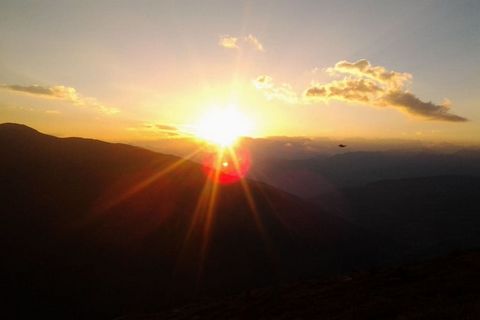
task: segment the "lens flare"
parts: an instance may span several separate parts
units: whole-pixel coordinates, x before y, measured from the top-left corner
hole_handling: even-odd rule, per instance
[[[250,154],[246,148],[229,148],[227,153],[227,149],[219,149],[213,152],[211,152],[205,155],[203,161],[203,169],[209,179],[217,183],[224,184],[232,184],[244,178],[247,174],[251,165],[251,159]]]

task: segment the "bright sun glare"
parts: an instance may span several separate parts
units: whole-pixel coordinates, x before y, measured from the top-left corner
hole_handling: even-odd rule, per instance
[[[252,125],[250,121],[240,112],[233,108],[229,108],[227,109],[219,109],[213,110],[205,115],[198,123],[195,129],[195,133],[198,137],[221,147],[228,147],[235,144],[239,137],[251,134]]]

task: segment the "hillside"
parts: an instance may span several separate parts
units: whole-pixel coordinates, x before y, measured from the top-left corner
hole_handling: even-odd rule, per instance
[[[384,320],[409,319],[423,320],[444,319],[477,319],[480,314],[480,278],[478,272],[480,265],[480,253],[478,252],[464,253],[399,267],[352,274],[351,276],[328,280],[313,280],[294,283],[276,288],[267,287],[220,299],[204,299],[187,305],[176,307],[158,314],[122,317],[117,320],[145,320],[228,319],[308,319],[341,320],[354,319],[363,320],[380,319]]]
[[[409,255],[422,257],[446,254],[451,250],[468,249],[480,247],[480,204],[477,199],[480,194],[480,177],[464,175],[447,175],[443,176],[422,177],[406,179],[385,180],[367,184],[363,186],[339,189],[337,192],[320,195],[311,199],[322,209],[340,216],[351,222],[368,229],[383,233],[401,243],[409,245]]]
[[[399,179],[408,179],[420,177],[430,177],[450,175],[457,175],[480,176],[480,151],[476,149],[466,149],[454,152],[443,152],[431,150],[419,150],[415,151],[407,150],[359,151],[313,157],[306,159],[285,159],[271,158],[257,159],[255,168],[251,173],[251,177],[304,198],[312,198],[321,193],[327,193],[350,187],[357,187],[377,181]]]
[[[395,246],[385,238],[357,227],[336,216],[328,214],[291,195],[264,184],[247,181],[254,203],[248,202],[241,184],[219,186],[216,201],[210,199],[215,187],[209,184],[200,166],[191,162],[125,145],[78,138],[58,138],[42,134],[30,128],[14,124],[1,124],[0,129],[0,167],[1,239],[3,290],[8,293],[6,314],[11,313],[17,318],[47,314],[49,318],[90,319],[103,319],[129,313],[154,311],[167,305],[204,294],[215,295],[236,292],[240,290],[313,276],[344,272],[382,262],[393,255]]]

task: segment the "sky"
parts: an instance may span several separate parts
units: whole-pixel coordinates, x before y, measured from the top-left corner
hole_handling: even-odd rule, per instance
[[[213,110],[233,108],[251,122],[250,135],[255,137],[276,136],[311,136],[418,139],[480,143],[480,0],[354,1],[284,1],[276,0],[254,1],[45,1],[0,0],[0,122],[14,122],[26,124],[44,132],[60,136],[82,136],[114,141],[175,138],[190,134],[200,119]]]

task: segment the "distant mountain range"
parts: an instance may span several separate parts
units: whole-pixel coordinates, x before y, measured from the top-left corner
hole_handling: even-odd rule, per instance
[[[253,164],[249,177],[254,180],[261,181],[303,198],[310,198],[322,193],[327,193],[346,187],[362,186],[367,183],[389,179],[403,179],[447,175],[461,175],[480,176],[480,147],[472,145],[458,145],[438,142],[432,143],[412,140],[378,139],[358,139],[336,140],[324,138],[290,137],[272,137],[268,138],[243,138],[239,144],[250,151]],[[198,148],[198,143],[191,139],[164,139],[160,140],[135,143],[150,149],[169,154],[186,155]],[[338,144],[346,144],[347,148],[339,148]],[[192,160],[199,161],[198,157]]]
[[[480,176],[480,150],[474,149],[467,149],[449,153],[430,151],[365,151],[349,152],[328,156],[320,156],[312,158],[291,160],[274,158],[257,159],[255,166],[251,173],[251,177],[257,180],[263,181],[276,187],[305,198],[309,198],[322,193],[328,193],[346,187],[360,186],[372,182],[390,179],[402,179],[422,177],[431,177],[445,175],[459,175]]]
[[[46,315],[50,318],[87,319],[103,319],[133,312],[154,311],[168,304],[202,294],[221,294],[301,278],[343,272],[387,261],[398,246],[381,235],[356,226],[335,215],[331,215],[296,197],[262,183],[246,180],[253,201],[249,201],[241,184],[218,186],[216,202],[209,199],[215,188],[208,181],[200,165],[171,156],[167,156],[131,146],[78,138],[55,138],[18,124],[1,124],[0,129],[0,191],[1,215],[2,289],[8,294],[6,314],[11,313],[16,318],[32,315]]]

